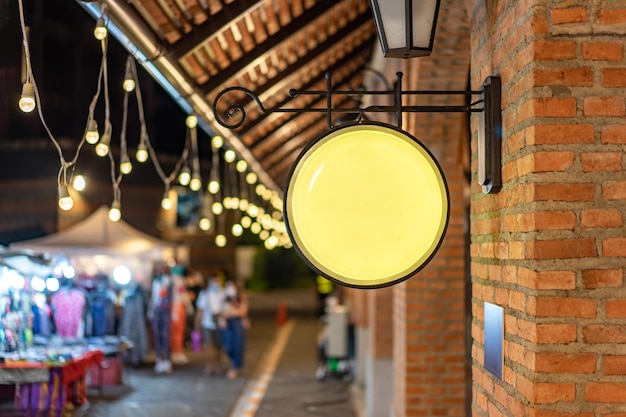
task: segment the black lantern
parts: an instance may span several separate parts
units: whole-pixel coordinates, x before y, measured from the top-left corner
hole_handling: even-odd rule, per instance
[[[372,9],[378,34],[385,57],[396,58],[407,58],[427,56],[432,52],[436,23],[440,4],[440,0],[371,0]]]

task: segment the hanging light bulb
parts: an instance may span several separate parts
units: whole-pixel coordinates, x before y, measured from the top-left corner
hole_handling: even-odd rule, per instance
[[[148,157],[148,152],[147,147],[145,142],[140,142],[137,149],[136,154],[136,160],[141,163],[143,163],[147,161]]]
[[[236,164],[236,170],[241,173],[245,172],[248,166],[247,162],[244,160],[238,160]]]
[[[220,136],[218,135],[213,137],[211,142],[213,147],[213,148],[218,149],[222,147],[224,142],[223,143],[223,138]]]
[[[21,110],[26,113],[30,113],[35,109],[36,105],[34,93],[34,85],[30,82],[26,81],[23,85],[21,96],[19,100],[18,105]]]
[[[264,245],[266,249],[271,250],[275,248],[278,245],[279,241],[278,237],[274,236],[270,236],[269,238],[264,241]]]
[[[255,188],[255,191],[257,195],[262,196],[266,188],[264,185],[264,184],[259,183]]]
[[[127,92],[131,92],[135,89],[136,83],[131,70],[130,66],[127,66],[126,69],[124,80],[122,84],[123,89]]]
[[[215,180],[211,180],[209,183],[207,188],[210,193],[215,195],[216,194],[220,191],[220,185],[219,181]]]
[[[179,183],[184,186],[186,186],[190,184],[191,178],[190,169],[189,167],[186,163],[182,168],[178,178]]]
[[[99,17],[97,21],[96,26],[94,30],[94,37],[99,40],[103,40],[107,35],[108,32],[106,27],[105,22],[103,17]]]
[[[189,183],[189,186],[192,191],[198,191],[201,189],[202,183],[201,179],[198,174],[194,174]]]
[[[105,126],[103,134],[100,140],[96,146],[95,151],[98,156],[103,157],[107,155],[109,151],[109,149],[111,138],[111,134],[112,128],[111,123],[107,120],[105,120]]]
[[[227,239],[225,235],[223,234],[218,234],[215,238],[215,242],[216,246],[221,247],[225,247],[227,243]]]
[[[62,210],[67,211],[72,208],[74,203],[72,198],[69,193],[68,186],[63,184],[58,186],[58,205]]]
[[[232,163],[236,158],[236,154],[234,151],[229,149],[224,154],[224,160],[229,163]]]
[[[161,207],[166,210],[170,210],[172,207],[172,202],[170,198],[169,197],[169,193],[170,192],[166,191],[161,201]]]
[[[208,218],[204,217],[199,220],[199,228],[204,231],[206,231],[210,230],[211,226],[211,222]]]
[[[252,222],[251,218],[247,216],[243,216],[240,221],[241,225],[245,228],[249,228],[251,226]]]
[[[188,128],[194,128],[197,126],[198,122],[198,118],[194,115],[189,115],[186,119],[186,124]]]
[[[261,232],[262,228],[260,224],[256,222],[253,222],[250,227],[250,229],[254,234],[258,234]]]
[[[246,211],[248,206],[249,206],[249,202],[247,199],[243,198],[242,197],[239,201],[239,210],[244,212]]]
[[[225,209],[230,209],[232,208],[231,201],[232,203],[232,198],[230,197],[225,197],[223,200],[223,205]]]
[[[259,207],[252,203],[248,206],[247,213],[252,217],[257,217],[259,213]]]
[[[121,155],[120,167],[120,171],[125,175],[129,174],[132,170],[132,164],[128,155],[128,154],[125,153]]]
[[[86,142],[92,145],[96,144],[97,143],[99,139],[99,135],[96,120],[92,119],[90,119],[88,123],[88,125],[87,130],[85,134],[85,138]]]
[[[211,207],[212,214],[219,215],[223,212],[223,205],[219,202],[214,202]]]
[[[246,182],[251,185],[256,183],[258,179],[258,178],[257,174],[253,172],[249,172],[246,176]]]
[[[117,201],[113,201],[112,205],[108,213],[108,216],[111,221],[116,222],[120,220],[121,218],[121,208],[120,201],[116,200]]]
[[[234,210],[239,208],[239,198],[237,197],[232,197],[231,200],[231,206],[230,208]]]
[[[234,224],[231,229],[232,234],[237,237],[241,236],[243,232],[243,228],[242,225],[237,223],[238,224]]]
[[[76,175],[73,180],[72,184],[73,188],[77,191],[82,191],[86,188],[86,183],[85,178],[81,175]]]

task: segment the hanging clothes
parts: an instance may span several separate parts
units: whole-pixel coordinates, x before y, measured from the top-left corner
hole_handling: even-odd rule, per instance
[[[89,308],[91,316],[91,336],[97,336],[112,335],[116,333],[115,328],[115,303],[109,292],[110,291],[97,291],[90,296],[89,304]]]
[[[157,361],[157,368],[161,369],[161,362],[166,362],[168,368],[171,368],[171,361],[170,329],[172,305],[172,279],[168,276],[164,274],[153,281],[152,288],[151,305],[151,309],[150,313],[152,322],[152,329],[154,348]]]
[[[62,288],[51,297],[51,306],[53,310],[53,318],[57,333],[60,337],[67,338],[71,338],[82,337],[83,327],[82,318],[83,320],[83,311],[85,304],[85,296],[80,290],[72,288]]]
[[[126,362],[136,366],[141,364],[148,353],[147,331],[144,318],[147,303],[145,293],[139,286],[135,285],[134,288],[131,288],[123,300],[123,306],[121,314],[118,332],[119,336],[129,339],[135,347],[125,354],[124,359]]]

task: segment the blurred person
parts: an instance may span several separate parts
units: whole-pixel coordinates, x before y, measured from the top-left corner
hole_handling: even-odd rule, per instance
[[[241,286],[230,280],[226,282],[224,291],[225,295],[225,304],[223,316],[225,320],[225,326],[222,333],[224,348],[230,360],[230,366],[227,375],[229,379],[237,378],[239,370],[243,367],[246,341],[246,330],[250,327],[248,316],[248,299]]]
[[[225,304],[225,294],[223,286],[223,279],[219,276],[210,276],[207,287],[198,294],[196,301],[195,329],[202,334],[203,343],[207,350],[207,362],[204,370],[204,374],[213,375],[221,371],[221,359],[223,351],[222,336],[222,328],[226,326],[223,315]]]
[[[172,280],[172,304],[170,330],[171,359],[174,364],[186,364],[190,362],[185,353],[185,349],[184,344],[186,337],[187,315],[193,315],[193,307],[187,293],[182,273],[177,269],[175,270],[173,269],[171,276]]]

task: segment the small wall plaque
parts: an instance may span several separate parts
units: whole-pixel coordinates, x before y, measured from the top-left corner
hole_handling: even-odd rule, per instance
[[[502,307],[486,302],[484,304],[484,367],[499,379],[502,379],[503,361],[503,311]]]

